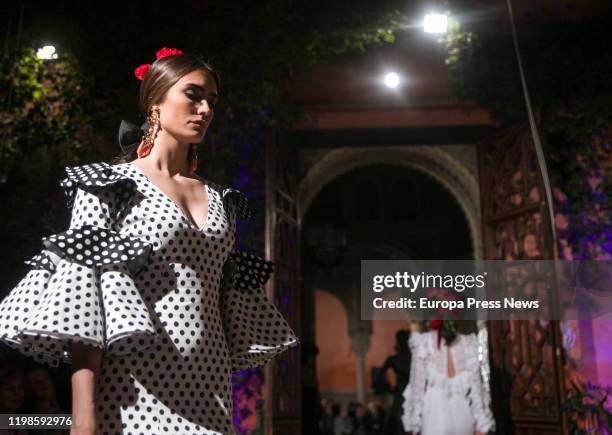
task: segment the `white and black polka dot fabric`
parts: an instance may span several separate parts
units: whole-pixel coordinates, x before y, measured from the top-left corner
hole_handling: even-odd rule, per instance
[[[43,238],[42,243],[46,249],[72,261],[89,267],[123,263],[127,265],[130,271],[135,274],[144,266],[150,254],[151,246],[147,243],[142,242],[136,238],[130,238],[122,236],[112,231],[89,225],[82,225],[77,228]]]
[[[68,231],[43,238],[43,250],[25,262],[32,268],[0,304],[0,338],[10,346],[40,361],[53,365],[71,360],[70,347],[74,341],[88,344],[103,350],[103,356],[96,396],[98,434],[233,434],[230,374],[232,370],[263,364],[298,341],[286,321],[264,294],[263,286],[272,273],[273,263],[251,254],[234,250],[236,217],[248,219],[251,214],[246,197],[237,190],[207,182],[208,214],[202,229],[197,229],[172,200],[131,164],[94,163],[65,169],[68,176],[61,183],[73,212]]]
[[[226,271],[225,275],[230,277],[222,283],[222,293],[221,306],[225,329],[229,335],[228,340],[233,370],[255,367],[266,363],[279,353],[296,343],[296,338],[282,315],[273,304],[269,303],[261,288],[273,271],[273,262],[267,261],[250,253],[237,251],[233,251],[225,265]]]

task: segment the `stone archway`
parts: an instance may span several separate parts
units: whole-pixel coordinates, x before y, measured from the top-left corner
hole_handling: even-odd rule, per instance
[[[298,186],[298,211],[300,222],[311,203],[325,186],[339,176],[359,168],[372,165],[383,164],[408,167],[419,171],[433,178],[448,190],[458,203],[468,223],[473,250],[474,259],[482,259],[482,242],[480,220],[479,189],[477,177],[455,156],[437,146],[409,146],[402,147],[388,146],[386,147],[366,147],[354,148],[348,147],[333,150],[326,154],[310,168]]]

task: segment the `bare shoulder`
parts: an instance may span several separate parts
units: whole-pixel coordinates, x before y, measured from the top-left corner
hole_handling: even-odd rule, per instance
[[[198,175],[194,174],[192,174],[185,178],[187,178],[193,181],[191,182],[195,185],[203,184],[206,185],[208,184],[208,181]]]
[[[188,178],[192,180],[193,180],[194,184],[200,183],[208,187],[218,191],[220,192],[226,187],[210,180],[206,179],[203,178],[195,174],[191,174]]]
[[[206,184],[207,182],[206,180],[196,174],[191,174],[188,178],[201,182],[202,184]]]

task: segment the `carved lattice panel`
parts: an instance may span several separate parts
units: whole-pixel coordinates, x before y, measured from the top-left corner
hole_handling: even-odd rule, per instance
[[[528,126],[520,125],[501,130],[482,141],[479,147],[480,180],[483,223],[484,259],[543,260],[553,258],[550,229],[540,171]],[[553,321],[489,321],[489,331],[493,404],[499,433],[536,434],[565,434],[564,424],[560,409],[560,399],[562,394],[558,323]],[[533,271],[507,269],[504,284],[507,292],[518,297],[547,294],[552,281],[535,266]]]
[[[495,255],[487,258],[499,257],[500,252],[503,253],[503,258],[509,260],[531,260],[542,259],[546,257],[547,251],[545,236],[543,232],[542,214],[538,211],[526,211],[521,216],[516,216],[511,219],[500,220],[495,223],[495,229],[493,233],[493,247],[495,247]]]
[[[533,206],[535,210],[539,209],[541,197],[540,192],[540,174],[536,156],[528,130],[517,128],[507,129],[506,135],[498,139],[502,142],[492,150],[493,154],[487,155],[489,168],[494,167],[495,171],[490,174],[489,185],[491,190],[489,200],[490,213],[492,218],[502,218],[508,213],[513,215]]]
[[[270,132],[266,145],[267,161],[267,213],[266,238],[268,257],[275,262],[275,271],[272,279],[268,285],[268,295],[287,319],[298,337],[302,337],[299,330],[300,320],[300,299],[299,243],[296,192],[297,194],[297,157],[295,151],[282,141],[280,132]],[[300,434],[301,393],[300,355],[299,346],[289,349],[266,367],[266,435]]]

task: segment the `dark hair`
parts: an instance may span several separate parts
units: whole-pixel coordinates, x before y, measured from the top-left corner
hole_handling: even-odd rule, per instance
[[[453,321],[447,319],[443,321],[440,327],[440,336],[444,339],[446,344],[450,345],[460,333],[462,335],[477,334],[479,333],[478,327],[476,321],[472,320],[451,320]],[[423,324],[428,331],[429,329],[426,324],[426,320]]]
[[[200,57],[194,54],[188,53],[181,53],[183,54],[172,55],[164,57],[153,62],[146,74],[140,86],[139,97],[139,109],[146,118],[152,106],[161,102],[170,88],[184,76],[194,71],[201,70],[205,71],[211,75],[215,81],[219,93],[220,91],[220,78],[217,72],[206,62]],[[126,163],[132,159],[129,154],[121,154],[113,160],[113,164],[122,163]]]
[[[440,335],[445,342],[447,346],[451,344],[457,337],[457,331],[453,324],[448,321],[443,321],[440,330]]]

